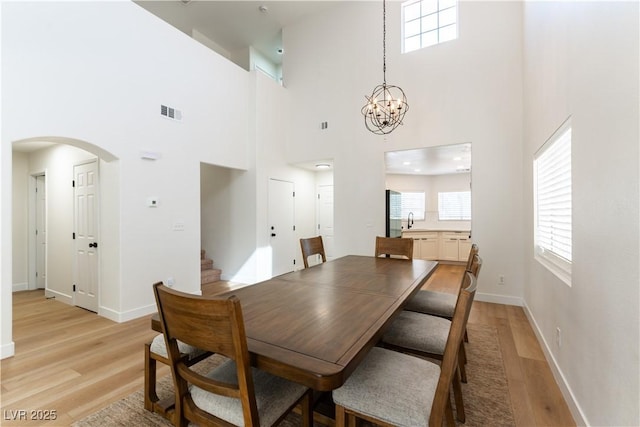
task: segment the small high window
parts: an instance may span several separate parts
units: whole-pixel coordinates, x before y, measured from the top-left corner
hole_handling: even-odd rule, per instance
[[[403,43],[402,48],[403,53],[411,52],[415,50],[447,41],[457,39],[458,35],[458,13],[457,0],[410,0],[402,4],[402,22],[403,34],[402,39]]]

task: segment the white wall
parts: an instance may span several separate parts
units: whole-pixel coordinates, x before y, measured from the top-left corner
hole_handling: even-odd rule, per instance
[[[383,153],[388,151],[467,142],[473,142],[473,238],[480,246],[484,260],[483,273],[479,280],[479,298],[496,301],[520,304],[523,293],[522,241],[522,53],[522,4],[515,2],[460,2],[460,36],[458,40],[403,55],[399,53],[400,39],[400,2],[387,3],[387,83],[403,87],[410,106],[403,125],[386,137],[376,136],[366,130],[360,110],[370,92],[382,79],[381,2],[344,2],[304,22],[284,29],[283,38],[287,54],[283,72],[291,97],[291,128],[287,153],[290,161],[301,161],[311,158],[333,158],[335,163],[335,218],[337,256],[350,253],[371,254],[376,235],[384,234],[384,203],[385,175]],[[498,275],[505,275],[507,286],[498,286]],[[321,120],[329,123],[328,130],[319,130]]]
[[[257,267],[257,279],[262,280],[271,277],[271,260],[266,256],[269,252],[260,249],[269,247],[270,235],[268,212],[268,187],[269,179],[276,179],[293,182],[296,195],[294,204],[295,240],[292,245],[296,255],[296,266],[303,266],[299,245],[299,238],[315,235],[315,173],[290,165],[285,155],[288,135],[286,131],[292,121],[289,100],[289,91],[262,73],[253,71],[252,74],[255,78],[255,93],[256,107],[255,111],[256,181],[257,203],[256,212],[257,236],[256,245],[258,252]]]
[[[117,320],[125,320],[156,310],[150,286],[156,281],[174,277],[178,288],[191,292],[199,290],[200,205],[199,164],[205,162],[236,168],[247,168],[249,73],[130,2],[84,2],[6,3],[2,5],[2,141],[2,195],[11,196],[11,142],[34,137],[61,137],[82,140],[101,148],[118,161],[109,165],[119,188],[112,188],[107,197],[116,202],[118,228],[113,240],[117,247],[110,255],[119,259],[120,265],[113,277],[122,293],[110,295],[116,308],[108,316]],[[11,212],[10,201],[2,200],[2,285],[2,348],[11,348],[11,321],[10,296],[12,263]],[[181,123],[160,117],[160,103],[180,109],[184,115]],[[153,161],[140,159],[142,150],[160,153],[160,159]],[[148,196],[158,196],[161,205],[153,210],[145,205]],[[174,222],[184,222],[185,231],[173,231]]]
[[[250,172],[204,164],[201,164],[201,247],[207,251],[207,257],[214,260],[214,267],[222,270],[222,279],[243,283],[251,283],[255,281],[255,269],[253,265],[255,246],[255,181],[251,176]]]
[[[315,173],[287,164],[284,155],[284,147],[288,122],[286,89],[259,71],[252,71],[250,75],[252,98],[257,100],[251,110],[249,122],[249,170],[243,171],[202,164],[201,169],[201,204],[202,247],[214,261],[216,267],[222,269],[222,279],[243,283],[254,283],[271,277],[270,231],[268,221],[268,183],[271,178],[293,182],[296,194],[294,212],[296,227],[295,240],[291,243],[296,255],[296,265],[302,265],[298,238],[315,234]]]
[[[639,228],[639,68],[639,8],[637,2],[527,2],[524,11],[524,52],[525,122],[523,163],[525,208],[524,212],[525,242],[524,248],[526,275],[525,299],[528,310],[562,386],[571,394],[576,421],[589,425],[640,425],[639,403],[640,399]],[[569,115],[572,119],[573,247],[572,282],[570,288],[533,259],[532,164],[534,153]],[[556,327],[562,330],[562,346],[557,346],[555,340]]]
[[[13,154],[13,170],[12,174],[13,184],[12,204],[13,210],[12,239],[13,255],[12,272],[13,276],[12,281],[12,287],[13,291],[22,290],[27,290],[28,284],[29,240],[28,242],[29,216],[29,158],[27,153],[17,152]]]

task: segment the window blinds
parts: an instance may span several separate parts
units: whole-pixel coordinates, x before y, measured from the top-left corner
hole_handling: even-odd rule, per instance
[[[536,248],[538,253],[548,251],[569,262],[572,260],[572,193],[571,170],[571,127],[560,129],[557,137],[553,138],[537,153],[534,161],[535,207]]]
[[[438,204],[439,220],[443,221],[448,220],[471,220],[471,191],[466,191],[462,192],[438,192]]]

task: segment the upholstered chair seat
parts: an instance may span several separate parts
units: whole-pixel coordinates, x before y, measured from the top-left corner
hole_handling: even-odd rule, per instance
[[[298,401],[307,391],[307,387],[270,374],[255,368],[251,368],[253,377],[255,396],[261,426],[269,426],[274,425],[284,412]],[[201,409],[234,425],[240,426],[244,424],[242,404],[239,399],[227,397],[208,392],[194,385],[190,385],[190,392],[194,403]],[[214,380],[237,385],[237,368],[234,361],[228,360],[210,372],[207,377]]]
[[[430,414],[440,374],[440,367],[432,362],[412,356],[381,348],[374,347],[343,386],[333,391],[333,399],[336,404],[361,414],[393,425],[413,427],[429,425]]]
[[[457,294],[452,294],[441,292],[426,290],[420,290],[414,297],[410,299],[405,307],[405,310],[423,313],[446,318],[452,318],[457,300]]]
[[[382,341],[386,345],[390,345],[406,349],[415,350],[425,353],[430,353],[436,355],[443,355],[447,339],[451,325],[451,321],[447,319],[415,312],[402,311],[393,322],[383,337]]]
[[[163,334],[158,334],[153,340],[150,348],[151,352],[155,353],[165,358],[168,358],[168,355],[164,338]],[[202,355],[206,352],[189,345],[182,342],[178,342],[178,346],[180,353],[188,355],[188,359],[194,359]]]

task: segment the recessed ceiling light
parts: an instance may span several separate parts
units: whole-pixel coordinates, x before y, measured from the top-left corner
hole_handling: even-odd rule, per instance
[[[331,165],[327,163],[320,163],[315,165],[315,167],[318,169],[327,169],[331,168]]]
[[[462,159],[462,158],[458,156],[459,157],[454,157],[453,160],[456,161],[461,161]]]
[[[414,172],[419,172],[422,170],[420,169],[414,169]]]
[[[405,161],[404,160],[403,165],[407,166],[411,164],[411,162],[409,161]]]

